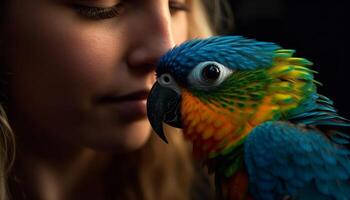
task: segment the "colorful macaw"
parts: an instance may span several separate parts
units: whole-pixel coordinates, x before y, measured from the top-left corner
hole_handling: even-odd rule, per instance
[[[209,171],[215,173],[217,199],[241,200],[245,199],[264,200],[280,200],[284,199],[307,200],[350,200],[350,137],[349,133],[350,125],[349,120],[339,116],[330,99],[317,93],[316,88],[320,83],[314,80],[313,75],[316,72],[309,68],[313,64],[305,58],[293,57],[294,50],[284,49],[274,43],[257,41],[239,36],[216,36],[205,39],[196,39],[188,41],[170,50],[159,60],[156,70],[157,80],[152,89],[147,102],[148,117],[154,130],[163,140],[167,142],[162,126],[164,122],[174,127],[182,128],[184,137],[192,142],[194,156],[208,167]]]

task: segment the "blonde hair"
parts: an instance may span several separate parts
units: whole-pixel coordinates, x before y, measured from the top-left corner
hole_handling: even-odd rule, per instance
[[[188,20],[191,27],[189,31],[189,38],[201,38],[219,34],[230,34],[233,32],[234,24],[234,20],[233,13],[229,4],[227,0],[192,0],[188,2],[192,8],[197,8],[192,10]]]
[[[166,127],[170,144],[166,144],[153,134],[148,142],[140,149],[132,153],[122,156],[116,156],[115,163],[113,166],[112,174],[108,180],[113,186],[111,193],[119,195],[111,199],[136,199],[151,200],[155,199],[164,200],[184,200],[191,199],[191,193],[193,189],[193,183],[196,178],[196,173],[194,173],[193,165],[189,146],[184,140],[181,133],[170,127]],[[0,98],[0,200],[9,199],[10,194],[7,190],[9,179],[9,173],[15,157],[15,137],[8,122],[2,100]],[[192,9],[188,16],[188,20],[190,25],[189,38],[207,37],[214,34],[213,25],[210,21],[201,0],[187,0]],[[116,162],[123,159],[123,163],[128,163],[128,166]],[[1,67],[0,71],[5,70]]]
[[[2,200],[6,199],[8,191],[7,192],[6,182],[8,177],[7,177],[12,166],[14,161],[15,153],[15,140],[13,132],[8,122],[8,120],[4,109],[0,103],[0,200]]]
[[[190,199],[192,185],[194,177],[194,173],[188,145],[184,141],[180,132],[168,127],[166,131],[169,140],[169,144],[164,143],[154,132],[147,144],[136,152],[131,155],[127,155],[122,159],[127,161],[129,165],[123,165],[115,166],[116,171],[115,172],[113,188],[117,189],[118,199],[135,199],[152,200],[156,199],[163,200],[185,200]],[[116,159],[120,160],[121,158]]]
[[[190,15],[188,15],[188,21],[191,26],[191,30],[190,28],[188,35],[188,38],[202,38],[207,37],[214,34],[213,26],[210,23],[209,17],[207,13],[205,10],[203,3],[198,0],[193,0],[189,2],[191,8],[195,8],[197,9],[192,9]]]

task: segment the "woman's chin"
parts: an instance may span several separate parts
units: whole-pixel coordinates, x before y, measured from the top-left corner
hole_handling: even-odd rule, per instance
[[[119,152],[127,152],[136,150],[142,148],[146,143],[150,137],[151,135],[151,131],[149,127],[147,129],[143,130],[139,130],[136,132],[134,132],[126,133],[125,137],[120,145],[120,149]]]
[[[151,128],[149,123],[147,119],[135,122],[119,127],[115,128],[112,130],[104,130],[105,133],[101,133],[97,138],[96,136],[89,138],[89,146],[94,149],[102,151],[105,151],[117,153],[125,153],[133,151],[142,148],[151,136]]]

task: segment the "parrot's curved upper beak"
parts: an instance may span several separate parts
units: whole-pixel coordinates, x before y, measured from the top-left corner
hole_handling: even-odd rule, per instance
[[[152,127],[157,134],[167,143],[168,143],[165,135],[163,129],[163,122],[171,126],[178,128],[182,128],[181,121],[180,107],[181,97],[175,90],[161,86],[157,81],[153,86],[147,100],[147,112],[148,118]]]

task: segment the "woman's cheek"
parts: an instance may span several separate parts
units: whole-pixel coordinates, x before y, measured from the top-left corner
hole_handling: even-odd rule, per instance
[[[173,37],[176,44],[179,44],[189,39],[188,36],[188,27],[187,14],[184,12],[180,12],[182,13],[177,13],[176,16],[174,16],[173,15],[171,24],[172,32]]]
[[[14,52],[21,54],[23,65],[31,65],[31,69],[26,70],[43,74],[49,82],[57,81],[57,86],[63,86],[65,90],[69,90],[68,86],[75,86],[84,85],[84,87],[104,87],[98,85],[103,83],[108,77],[107,75],[118,66],[120,60],[118,56],[121,49],[116,48],[117,31],[111,29],[101,22],[92,22],[88,20],[80,18],[72,11],[64,7],[45,7],[45,4],[37,7],[33,6],[33,10],[25,9],[16,18],[12,33],[15,35],[12,41],[19,41],[15,45],[20,52]],[[27,1],[26,5],[31,7]]]
[[[59,114],[64,114],[62,110],[71,111],[82,109],[76,107],[86,105],[93,94],[108,85],[113,74],[112,70],[118,66],[119,59],[117,50],[115,46],[110,44],[116,43],[114,35],[110,31],[99,26],[88,26],[88,24],[80,22],[63,11],[51,10],[42,6],[42,10],[38,10],[41,6],[32,9],[24,9],[21,13],[13,12],[17,19],[9,26],[9,52],[8,63],[12,68],[13,76],[11,77],[13,96],[18,103],[20,107],[28,113],[36,113],[36,110],[48,111],[46,113],[42,112],[34,115],[43,115],[39,118],[53,118]],[[23,4],[31,4],[28,2]]]
[[[55,58],[57,66],[61,71],[62,75],[66,76],[67,79],[74,82],[70,84],[77,86],[79,88],[84,87],[91,92],[103,91],[107,87],[114,81],[119,66],[121,66],[123,62],[119,52],[115,45],[111,45],[111,43],[116,43],[116,41],[105,33],[96,33],[92,32],[82,32],[73,33],[64,41],[65,45],[61,45],[61,49],[56,52],[52,52],[57,56]]]

